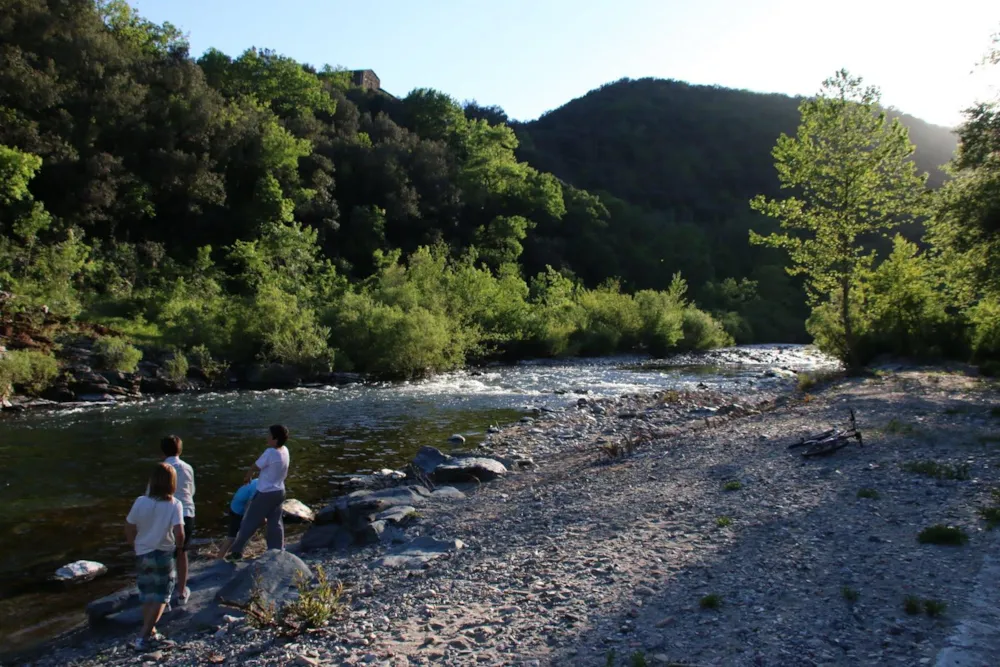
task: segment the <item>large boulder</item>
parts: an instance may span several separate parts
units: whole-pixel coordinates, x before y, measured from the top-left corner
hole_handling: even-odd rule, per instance
[[[305,523],[312,522],[315,517],[315,512],[310,508],[300,501],[296,499],[287,499],[282,503],[283,521],[289,523]]]
[[[413,463],[426,474],[430,474],[439,466],[453,460],[451,456],[445,454],[436,448],[428,446],[424,446],[419,450],[414,459]]]
[[[240,566],[229,581],[219,589],[215,597],[218,602],[237,607],[244,608],[249,605],[253,593],[256,589],[263,603],[281,606],[296,590],[296,584],[302,576],[310,580],[313,576],[312,571],[300,558],[286,551],[269,550],[257,559]]]
[[[104,564],[94,561],[80,560],[68,564],[58,569],[55,573],[54,578],[59,581],[70,583],[80,583],[91,580],[106,573],[108,569]]]
[[[440,540],[427,536],[422,536],[414,539],[373,562],[371,568],[395,568],[412,570],[423,569],[433,560],[464,547],[464,543],[459,539]]]
[[[301,539],[299,546],[303,552],[325,549],[338,550],[346,549],[353,545],[355,539],[352,531],[338,524],[312,525]]]
[[[315,519],[316,524],[339,523],[359,529],[377,514],[391,507],[403,505],[415,506],[424,503],[431,494],[424,486],[411,485],[377,490],[360,490],[338,498],[332,503],[318,512]]]
[[[134,586],[113,593],[93,601],[86,606],[86,612],[91,622],[95,622],[99,620],[128,608],[136,606],[140,604],[138,589]]]
[[[475,481],[483,482],[490,481],[507,474],[508,470],[504,465],[495,459],[479,457],[467,457],[452,460],[436,467],[433,471],[432,478],[435,483],[457,483]]]

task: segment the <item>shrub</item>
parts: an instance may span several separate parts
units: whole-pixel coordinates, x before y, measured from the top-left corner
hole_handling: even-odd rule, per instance
[[[880,496],[877,490],[870,488],[863,488],[858,490],[857,495],[856,493],[857,498],[862,499],[862,498],[876,500],[880,498]]]
[[[683,351],[702,350],[731,345],[733,340],[725,331],[721,325],[708,314],[692,306],[689,306],[683,310],[682,325],[683,336],[679,343],[679,349]]]
[[[939,524],[929,527],[920,532],[918,536],[918,542],[924,544],[930,544],[950,546],[962,546],[968,542],[968,536],[962,529],[955,527]]]
[[[221,384],[225,379],[228,365],[214,359],[209,350],[205,345],[199,345],[194,347],[189,351],[188,355],[196,368],[200,369],[202,373],[210,384],[214,385]]]
[[[709,594],[702,597],[699,602],[699,606],[703,609],[719,609],[722,604],[722,598],[719,594]]]
[[[38,394],[50,385],[59,374],[59,366],[57,361],[52,355],[33,350],[11,350],[3,353],[0,359],[0,397],[8,397],[16,387],[29,394]]]
[[[164,362],[164,369],[170,379],[179,382],[184,380],[187,376],[189,368],[189,364],[186,356],[179,350],[175,350],[170,358]]]
[[[924,602],[924,610],[927,616],[932,617],[937,617],[943,615],[947,608],[947,604],[942,601],[931,599],[926,599]]]
[[[125,372],[134,372],[142,358],[142,352],[123,339],[111,336],[106,336],[97,339],[93,346],[93,351],[102,367],[108,370],[115,370]]]
[[[730,526],[733,522],[731,518],[726,516],[721,516],[716,518],[716,526],[720,528],[724,528]]]
[[[904,610],[907,615],[915,615],[920,614],[923,606],[922,601],[918,596],[908,595],[904,598]]]

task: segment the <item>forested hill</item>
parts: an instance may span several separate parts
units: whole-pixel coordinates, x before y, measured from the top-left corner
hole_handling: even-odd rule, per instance
[[[804,340],[803,322],[808,311],[798,285],[784,273],[784,256],[771,249],[747,246],[748,230],[767,231],[772,223],[751,212],[747,202],[757,194],[779,195],[778,181],[771,152],[780,133],[794,134],[799,123],[798,98],[649,78],[611,82],[529,123],[515,124],[520,144],[518,156],[539,170],[554,174],[571,185],[598,194],[610,210],[610,250],[604,266],[631,285],[646,287],[662,283],[666,269],[681,271],[693,285],[702,286],[698,294],[702,303],[716,311],[737,310],[750,326],[743,331],[743,340]],[[945,178],[939,167],[951,159],[958,140],[951,130],[902,115],[916,149],[915,159],[920,169],[929,173],[929,186],[938,187]],[[918,241],[922,230],[910,228],[903,233]]]
[[[575,186],[594,191],[606,191],[635,205],[674,212],[678,218],[690,217],[707,221],[745,211],[747,201],[758,193],[776,195],[777,185],[771,151],[780,133],[794,134],[799,122],[799,98],[649,78],[609,83],[531,122],[519,125],[520,155],[538,169],[555,174]],[[945,180],[940,167],[952,159],[958,140],[952,129],[934,125],[908,115],[900,116],[917,148],[915,159],[920,169],[929,173],[929,186],[936,188]]]

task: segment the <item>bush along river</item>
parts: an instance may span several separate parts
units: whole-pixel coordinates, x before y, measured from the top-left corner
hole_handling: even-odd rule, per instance
[[[0,642],[6,652],[26,648],[83,623],[85,603],[124,585],[132,576],[131,553],[123,537],[124,518],[134,498],[142,493],[150,466],[160,459],[159,439],[173,433],[184,440],[183,458],[194,467],[196,477],[197,543],[224,537],[228,503],[247,467],[263,449],[268,425],[281,422],[291,429],[292,464],[287,495],[316,508],[336,494],[337,481],[353,475],[404,466],[424,444],[448,449],[450,436],[461,433],[467,440],[460,448],[474,448],[492,425],[510,423],[535,411],[562,411],[583,397],[600,398],[673,389],[709,388],[749,396],[763,387],[794,386],[795,373],[829,370],[837,364],[809,348],[798,346],[748,346],[662,360],[621,357],[560,362],[542,361],[466,370],[408,383],[360,383],[281,390],[181,394],[134,403],[48,412],[27,412],[0,419],[0,502],[5,510],[0,518]],[[54,584],[50,579],[58,567],[81,558],[107,564],[109,574],[81,585]]]

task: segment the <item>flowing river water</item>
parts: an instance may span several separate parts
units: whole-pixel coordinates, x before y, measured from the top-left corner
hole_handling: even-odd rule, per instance
[[[364,383],[283,390],[204,393],[161,397],[119,406],[15,415],[0,419],[0,620],[0,653],[27,647],[82,623],[85,603],[120,587],[131,577],[131,555],[123,536],[124,517],[135,497],[143,492],[151,464],[161,459],[158,444],[161,437],[175,432],[185,440],[183,458],[193,466],[196,477],[197,539],[223,538],[225,531],[225,516],[231,494],[241,483],[243,472],[264,447],[267,425],[284,422],[291,429],[292,464],[287,494],[315,507],[332,497],[331,482],[347,475],[403,466],[423,444],[447,448],[446,439],[455,432],[468,438],[465,448],[474,447],[490,425],[512,422],[533,408],[565,409],[584,395],[598,397],[704,386],[749,394],[763,383],[783,381],[766,375],[774,367],[803,372],[831,367],[830,360],[800,346],[748,346],[701,356],[655,362],[623,357],[555,362],[530,362],[449,373],[421,381],[387,384]],[[91,582],[67,587],[47,582],[57,567],[82,558],[108,564],[111,573]]]

